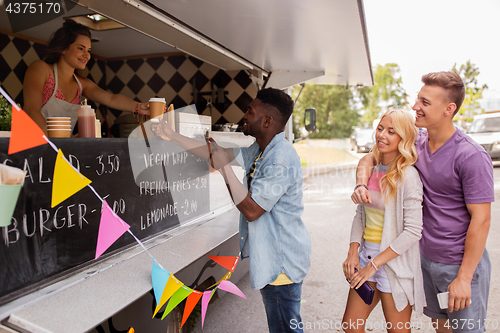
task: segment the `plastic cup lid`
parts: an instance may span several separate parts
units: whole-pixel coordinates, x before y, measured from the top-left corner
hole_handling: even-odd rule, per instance
[[[71,129],[55,129],[55,128],[53,129],[49,128],[46,130],[51,131],[71,131]]]
[[[150,98],[149,102],[158,102],[165,103],[166,105],[166,101],[165,98]]]

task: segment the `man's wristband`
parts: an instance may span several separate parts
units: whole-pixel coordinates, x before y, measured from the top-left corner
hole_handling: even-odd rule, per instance
[[[359,187],[364,187],[367,191],[368,189],[367,185],[363,184],[358,184],[360,185],[356,185],[354,189],[355,192]]]

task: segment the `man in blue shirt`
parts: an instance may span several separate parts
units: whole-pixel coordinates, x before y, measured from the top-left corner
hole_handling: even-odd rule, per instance
[[[240,246],[243,258],[250,257],[250,276],[252,288],[261,290],[270,332],[302,332],[300,310],[302,282],[308,271],[310,264],[311,241],[307,230],[301,218],[303,207],[302,183],[303,179],[301,162],[292,144],[285,139],[284,128],[293,111],[293,100],[285,93],[277,89],[268,88],[259,91],[256,98],[251,102],[243,119],[243,134],[255,137],[256,141],[250,147],[235,149],[223,149],[211,139],[208,148],[201,147],[199,141],[186,138],[172,131],[166,123],[162,122],[160,128],[154,131],[157,135],[181,146],[197,156],[210,159],[213,167],[219,170],[224,178],[237,209],[241,212],[240,221]],[[234,159],[244,167],[246,174],[246,184],[242,184],[235,175],[230,164]]]

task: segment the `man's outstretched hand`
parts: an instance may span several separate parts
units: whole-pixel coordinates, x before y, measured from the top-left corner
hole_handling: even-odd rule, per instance
[[[154,135],[163,139],[167,141],[171,141],[170,137],[172,136],[173,131],[171,127],[163,120],[159,120],[159,122],[152,122],[151,120],[151,130],[154,134]]]

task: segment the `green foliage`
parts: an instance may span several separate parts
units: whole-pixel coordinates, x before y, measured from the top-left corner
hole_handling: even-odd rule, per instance
[[[316,108],[316,122],[317,128],[316,132],[311,134],[309,138],[345,138],[351,136],[354,126],[358,125],[360,121],[359,108],[365,109],[362,119],[365,124],[371,126],[374,120],[390,107],[407,105],[407,95],[402,85],[399,66],[393,63],[389,63],[383,66],[377,65],[374,76],[374,86],[368,87],[349,87],[334,85],[322,85],[306,84],[296,104],[294,112],[294,133],[297,138],[302,136],[299,132],[299,128],[304,126],[304,109],[311,107]],[[294,86],[292,90],[292,96],[295,100],[302,86]]]
[[[0,94],[0,130],[3,131],[10,131],[11,127],[12,111],[12,107],[10,103],[2,96]]]
[[[381,116],[381,113],[392,107],[399,106],[404,106],[408,104],[406,91],[402,86],[402,79],[400,75],[400,69],[398,65],[394,63],[388,63],[383,66],[378,65],[375,70],[374,79],[374,85],[370,87],[363,87],[358,89],[359,95],[365,111],[362,118],[363,123],[367,125],[371,125],[373,121]]]
[[[479,101],[482,97],[483,91],[489,87],[485,84],[481,85],[478,84],[477,77],[480,73],[479,68],[469,60],[458,68],[456,63],[451,70],[460,75],[464,83],[465,89],[465,98],[463,103],[454,120],[461,120],[467,122],[471,122],[474,116],[475,115],[483,113],[484,111],[480,106]]]
[[[354,88],[350,88],[346,89],[345,86],[306,84],[295,106],[294,115],[294,133],[296,137],[301,137],[298,128],[304,126],[304,112],[306,108],[312,107],[316,109],[316,122],[317,130],[308,137],[317,139],[344,138],[349,137],[352,131],[352,127],[357,125],[359,116],[355,106],[354,93]],[[292,95],[295,100],[301,88],[299,85],[292,88]]]

